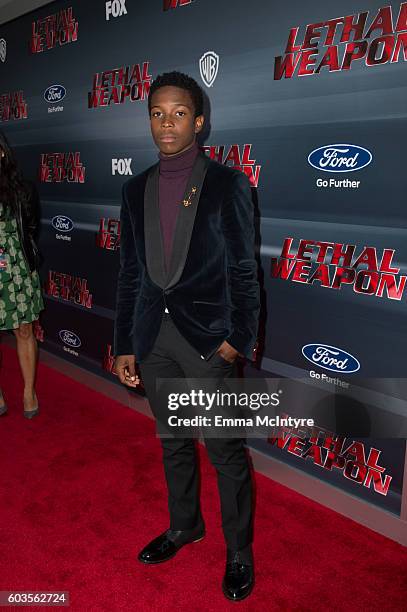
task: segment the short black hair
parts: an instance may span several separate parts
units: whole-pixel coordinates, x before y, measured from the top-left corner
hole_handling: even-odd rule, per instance
[[[151,104],[152,96],[160,87],[169,86],[178,87],[188,91],[193,101],[195,112],[195,117],[203,115],[203,91],[196,81],[191,77],[183,73],[176,71],[171,71],[173,72],[164,73],[156,77],[151,85],[148,98],[148,107],[149,115],[151,112]]]

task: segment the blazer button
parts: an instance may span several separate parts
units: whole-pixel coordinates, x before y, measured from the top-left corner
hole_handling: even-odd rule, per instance
[[[205,359],[204,355],[200,355],[201,359]]]

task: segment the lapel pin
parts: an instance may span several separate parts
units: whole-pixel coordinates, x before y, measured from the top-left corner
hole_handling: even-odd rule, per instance
[[[183,205],[186,207],[190,206],[192,204],[192,200],[194,197],[197,191],[197,187],[193,186],[195,187],[192,187],[191,191],[186,199],[183,200]]]

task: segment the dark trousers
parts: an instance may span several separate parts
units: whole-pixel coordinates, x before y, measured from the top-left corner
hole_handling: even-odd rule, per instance
[[[252,482],[247,453],[242,439],[205,437],[205,431],[203,431],[207,451],[211,462],[216,470],[221,506],[223,532],[228,548],[235,551],[245,548],[252,540]],[[217,378],[236,377],[236,366],[227,362],[216,354],[208,360],[203,359],[178,331],[170,316],[166,314],[163,319],[160,331],[154,346],[149,355],[139,363],[141,373],[152,411],[157,420],[165,418],[163,411],[168,409],[157,394],[156,378]],[[194,528],[203,522],[200,509],[199,492],[199,478],[194,438],[161,438],[164,467],[168,491],[168,502],[170,518],[170,528],[174,530],[185,530]]]

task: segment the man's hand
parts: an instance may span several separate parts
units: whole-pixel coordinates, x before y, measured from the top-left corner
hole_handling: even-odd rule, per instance
[[[120,355],[115,358],[114,369],[118,375],[121,383],[126,385],[130,387],[136,387],[140,382],[140,378],[136,375],[135,368],[135,355]]]
[[[241,354],[232,346],[225,340],[216,351],[223,359],[231,363],[233,363],[237,357],[237,356]]]

